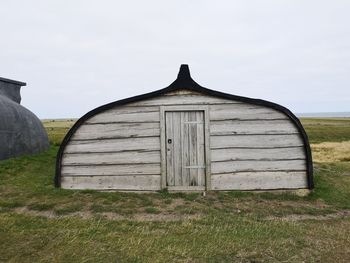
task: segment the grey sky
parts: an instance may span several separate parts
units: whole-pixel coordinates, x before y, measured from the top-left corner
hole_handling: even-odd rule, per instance
[[[202,86],[238,95],[266,99],[286,106],[295,112],[350,111],[350,1],[207,1],[86,1],[35,1],[2,0],[0,4],[0,76],[27,82],[27,86],[22,88],[22,104],[34,112],[41,118],[79,117],[93,108],[112,101],[162,88],[171,83],[176,77],[181,63],[189,64],[193,78]]]

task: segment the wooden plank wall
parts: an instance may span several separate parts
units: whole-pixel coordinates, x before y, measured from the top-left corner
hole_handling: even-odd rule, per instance
[[[72,137],[64,152],[62,163],[62,177],[61,184],[63,188],[80,189],[93,189],[138,190],[151,191],[160,189],[160,118],[158,106],[124,106],[109,110],[94,116],[86,121],[76,132]]]
[[[223,104],[221,105],[210,105],[210,129],[211,167],[211,177],[212,189],[219,190],[239,189],[240,190],[263,189],[300,188],[307,188],[306,156],[302,139],[296,127],[286,115],[270,108],[246,104]]]
[[[159,190],[161,182],[160,129],[160,106],[175,105],[209,105],[210,134],[211,176],[211,186],[213,190],[223,190],[238,189],[243,190],[262,189],[307,188],[306,158],[302,140],[296,128],[286,115],[270,108],[203,95],[189,91],[183,90],[111,109],[94,116],[86,121],[74,134],[65,149],[62,161],[62,177],[61,184],[63,188],[84,189],[150,191]]]

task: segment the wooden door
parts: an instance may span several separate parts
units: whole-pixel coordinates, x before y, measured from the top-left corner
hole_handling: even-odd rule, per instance
[[[193,189],[204,190],[205,188],[205,146],[204,111],[165,111],[165,134],[166,156],[166,181],[167,187],[179,190]]]

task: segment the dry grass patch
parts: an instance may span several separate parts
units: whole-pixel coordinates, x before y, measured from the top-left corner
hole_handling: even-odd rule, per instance
[[[55,219],[72,218],[77,217],[83,219],[90,219],[103,218],[109,220],[126,220],[138,222],[167,222],[200,219],[204,216],[200,214],[187,214],[165,213],[154,214],[146,213],[137,213],[129,215],[123,215],[113,212],[103,212],[95,213],[89,210],[79,211],[64,214],[60,214],[53,210],[48,210],[42,211],[32,210],[25,206],[23,207],[17,207],[11,210],[11,212],[27,216],[35,216],[42,217],[50,219]]]
[[[321,215],[300,214],[291,214],[280,217],[273,216],[269,217],[267,217],[267,220],[273,220],[292,221],[311,220],[329,220],[341,218],[346,218],[350,217],[350,210],[344,210],[333,213],[332,213]]]
[[[350,141],[345,141],[341,142],[325,142],[317,144],[313,144],[311,145],[313,156],[314,161],[317,162],[323,162],[321,163],[330,162],[345,162],[350,161]]]
[[[77,119],[47,119],[49,120],[44,120],[42,121],[45,128],[49,136],[49,140],[51,144],[56,145],[60,145],[62,140],[69,130],[74,124],[76,120]]]

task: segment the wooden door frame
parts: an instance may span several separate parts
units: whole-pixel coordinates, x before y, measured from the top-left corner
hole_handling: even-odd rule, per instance
[[[160,106],[160,135],[161,157],[161,189],[167,189],[166,180],[166,145],[165,140],[166,136],[165,127],[165,113],[172,111],[180,111],[178,112],[187,111],[204,111],[204,127],[205,159],[205,191],[211,190],[211,170],[210,147],[210,141],[209,118],[209,105],[180,105],[178,106]],[[196,191],[196,186],[192,187],[187,187],[189,188],[183,187],[178,189],[179,191],[183,190],[184,191],[192,191],[190,190]]]

